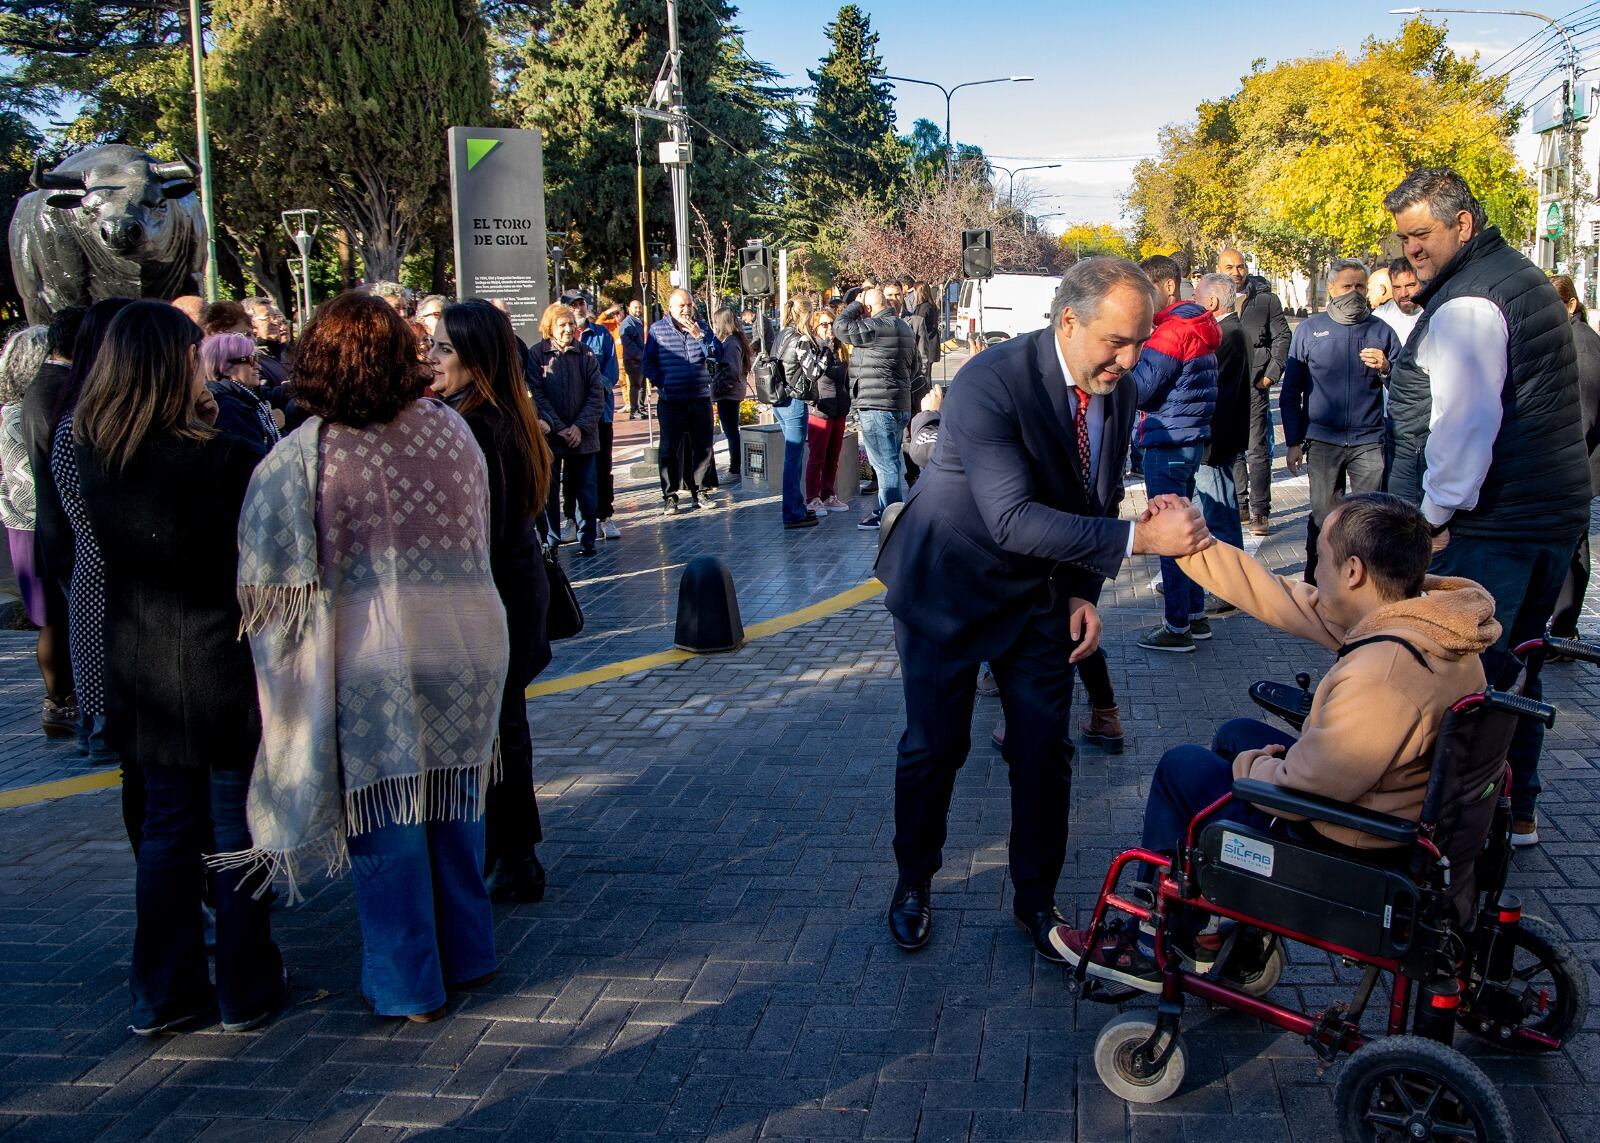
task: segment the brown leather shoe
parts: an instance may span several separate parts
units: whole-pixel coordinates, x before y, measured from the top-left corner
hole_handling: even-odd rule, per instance
[[[1109,754],[1119,754],[1123,753],[1124,734],[1118,705],[1105,709],[1091,708],[1091,715],[1081,726],[1082,739],[1086,745],[1097,746]]]
[[[1270,535],[1270,528],[1267,516],[1259,514],[1252,517],[1250,523],[1250,531],[1252,535],[1264,537]]]

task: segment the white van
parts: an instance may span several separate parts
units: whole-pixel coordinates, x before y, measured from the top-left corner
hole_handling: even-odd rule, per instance
[[[989,343],[1007,339],[1048,326],[1050,305],[1061,280],[1059,276],[1032,274],[998,274],[986,280],[967,279],[962,284],[957,306],[954,332],[957,339],[971,343],[973,333],[981,333]],[[983,311],[980,330],[978,309],[980,285]]]

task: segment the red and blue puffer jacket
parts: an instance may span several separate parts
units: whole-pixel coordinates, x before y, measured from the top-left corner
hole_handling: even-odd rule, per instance
[[[1219,326],[1207,309],[1191,301],[1177,301],[1154,315],[1154,331],[1132,373],[1137,385],[1140,409],[1145,411],[1138,432],[1140,447],[1149,448],[1198,444],[1209,441],[1218,388],[1216,349],[1222,341]]]

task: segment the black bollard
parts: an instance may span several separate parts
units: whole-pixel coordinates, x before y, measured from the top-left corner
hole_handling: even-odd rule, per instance
[[[691,560],[681,576],[676,624],[675,645],[678,649],[696,653],[718,653],[738,650],[745,640],[733,579],[727,565],[717,557],[703,556]]]

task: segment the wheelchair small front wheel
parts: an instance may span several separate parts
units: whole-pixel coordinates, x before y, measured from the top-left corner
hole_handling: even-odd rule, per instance
[[[1142,1050],[1157,1029],[1154,1015],[1146,1012],[1126,1012],[1108,1021],[1097,1038],[1094,1053],[1095,1067],[1102,1082],[1109,1091],[1127,1102],[1144,1104],[1161,1102],[1174,1094],[1181,1085],[1186,1071],[1186,1050],[1181,1036],[1174,1028],[1170,1052],[1159,1066],[1143,1057]],[[1155,1047],[1157,1055],[1166,1049],[1168,1043],[1164,1040]]]
[[[1439,1140],[1510,1143],[1514,1136],[1511,1117],[1497,1089],[1482,1070],[1457,1050],[1421,1036],[1401,1035],[1371,1042],[1359,1049],[1346,1064],[1335,1087],[1334,1097],[1342,1138],[1348,1143],[1424,1143]]]

